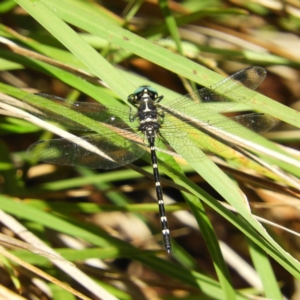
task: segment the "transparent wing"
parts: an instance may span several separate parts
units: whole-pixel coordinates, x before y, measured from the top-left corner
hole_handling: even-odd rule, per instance
[[[50,163],[62,165],[77,166],[82,166],[94,169],[111,169],[128,164],[139,158],[145,153],[147,146],[143,144],[140,137],[133,133],[127,132],[126,134],[112,133],[108,135],[99,135],[97,134],[69,140],[64,138],[40,141],[31,145],[28,149],[27,152],[30,157],[38,160]]]
[[[182,97],[178,98],[173,101],[169,102],[164,106],[163,101],[157,105],[165,114],[169,114],[180,117],[188,122],[189,120],[182,116],[187,115],[195,118],[204,120],[209,117],[217,113],[223,112],[227,110],[238,103],[245,103],[253,97],[254,91],[264,79],[266,75],[266,71],[262,68],[256,66],[247,68],[235,73],[229,77],[216,84],[209,88],[203,88]]]
[[[76,139],[56,139],[38,142],[30,146],[27,151],[29,156],[38,160],[55,164],[77,166],[84,166],[90,168],[110,169],[131,163],[142,156],[146,152],[146,147],[140,137],[126,122],[129,122],[129,109],[108,108],[96,103],[73,102],[56,96],[44,94],[29,94],[24,99],[25,105],[25,109],[42,119],[56,122],[70,129],[74,130],[91,131],[91,129],[77,122],[81,116],[85,116],[101,123],[103,134],[97,134]],[[138,126],[138,122],[132,126]]]
[[[177,120],[173,117],[173,134],[163,126],[160,132],[161,136],[175,149],[180,149],[184,156],[196,161],[202,160],[206,157],[204,154],[199,158],[199,148],[206,153],[211,154],[217,154],[228,149],[236,143],[236,136],[247,140],[251,140],[257,137],[257,133],[262,133],[271,129],[276,123],[276,119],[273,117],[267,114],[252,113],[231,118],[222,117],[221,119],[208,123],[204,122],[186,123]],[[169,117],[169,121],[171,124],[171,120]]]
[[[96,121],[108,124],[115,124],[114,126],[121,128],[126,128],[130,127],[126,123],[129,119],[129,109],[125,109],[114,107],[109,108],[97,103],[74,102],[55,96],[41,93],[39,94],[29,94],[23,99],[25,108],[26,110],[44,120],[56,122],[72,130],[91,131],[91,129],[75,121],[80,117],[79,113],[84,116],[86,116]]]

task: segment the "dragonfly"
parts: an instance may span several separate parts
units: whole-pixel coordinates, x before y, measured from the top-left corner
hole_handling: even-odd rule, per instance
[[[44,120],[56,122],[71,130],[92,131],[96,133],[76,138],[62,138],[39,141],[29,146],[27,152],[29,156],[37,160],[55,164],[74,166],[82,166],[94,169],[111,169],[127,165],[142,157],[146,152],[150,151],[163,239],[163,243],[167,253],[171,253],[171,238],[164,203],[156,152],[159,151],[176,156],[174,149],[181,149],[190,160],[199,161],[206,157],[205,153],[219,153],[234,145],[234,138],[224,137],[224,133],[229,132],[230,136],[238,136],[248,140],[252,139],[259,133],[266,132],[276,124],[276,119],[267,114],[259,113],[253,113],[235,116],[230,118],[220,115],[239,103],[246,103],[254,96],[255,90],[264,79],[267,72],[261,67],[253,66],[237,72],[209,88],[202,88],[191,93],[171,101],[164,105],[162,100],[164,96],[158,94],[157,89],[146,85],[138,87],[133,94],[129,95],[127,100],[135,108],[125,109],[117,107],[108,107],[97,103],[73,102],[56,96],[45,94],[28,94],[24,99],[26,110]],[[203,155],[199,153],[198,148],[204,150]],[[97,121],[96,125],[91,126],[91,121]],[[159,148],[161,143],[167,146]]]

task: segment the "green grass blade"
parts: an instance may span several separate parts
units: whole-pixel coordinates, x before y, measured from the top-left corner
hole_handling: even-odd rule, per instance
[[[261,251],[261,249],[255,244],[251,241],[249,239],[249,248],[250,252],[255,268],[260,276],[264,288],[263,288],[265,295],[267,298],[277,300],[281,300],[283,296],[280,291],[280,289],[275,277],[269,260],[265,252]]]
[[[172,38],[175,42],[177,47],[177,50],[182,56],[183,52],[180,37],[175,19],[171,13],[171,12],[168,6],[168,1],[166,0],[159,0],[158,2],[161,10],[163,14],[165,17],[165,21]]]

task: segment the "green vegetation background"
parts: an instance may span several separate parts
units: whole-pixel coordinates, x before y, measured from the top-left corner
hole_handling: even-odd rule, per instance
[[[296,209],[299,192],[299,134],[300,120],[297,105],[300,58],[297,48],[300,25],[299,16],[300,7],[295,4],[273,7],[259,2],[245,1],[235,4],[219,1],[157,1],[103,1],[101,5],[95,1],[63,0],[20,1],[4,1],[0,6],[0,53],[1,71],[0,84],[2,116],[0,120],[1,148],[0,173],[2,234],[9,230],[28,242],[27,249],[10,252],[83,293],[84,297],[108,299],[145,299],[151,294],[153,298],[178,299],[249,299],[250,295],[259,295],[271,299],[295,296],[292,282],[299,279],[298,245],[296,232],[287,232],[270,224],[262,226],[250,212],[247,198],[254,214],[295,231],[299,217]],[[270,114],[278,119],[278,127],[265,138],[256,137],[252,151],[260,158],[255,160],[243,156],[233,150],[222,154],[218,165],[209,159],[182,166],[167,155],[159,155],[164,188],[177,202],[167,208],[173,238],[173,253],[169,258],[162,249],[156,203],[150,201],[153,187],[150,165],[139,161],[135,166],[105,172],[76,168],[44,165],[29,160],[25,151],[30,144],[40,139],[49,139],[54,136],[47,124],[35,123],[20,111],[22,103],[5,96],[21,99],[29,92],[41,91],[75,100],[91,98],[105,105],[125,106],[127,97],[141,84],[149,83],[165,96],[166,102],[192,90],[198,85],[209,87],[229,74],[251,65],[258,65],[266,68],[269,74],[260,91],[246,106],[238,105],[232,113],[253,110]],[[30,291],[32,273],[27,273],[15,262],[7,261],[1,270],[9,288],[14,292],[22,290],[25,297]],[[10,220],[4,222],[6,216],[12,216],[31,233],[78,267],[68,272],[63,268],[64,261],[50,257],[55,262],[51,263],[45,257],[50,250],[39,250],[43,246],[30,243]],[[52,281],[47,286],[51,291],[51,299],[65,299],[74,297]],[[85,259],[97,258],[103,263],[96,267],[86,264]],[[67,243],[65,236],[58,238],[58,233],[73,237],[77,246]],[[252,273],[240,262],[241,256],[253,266]],[[231,262],[225,245],[231,247],[236,253]],[[91,128],[97,132],[97,122],[91,122]],[[192,212],[177,217],[176,212]],[[7,237],[5,245],[15,243]],[[284,127],[282,121],[295,127]],[[190,220],[197,221],[194,225],[189,225]]]

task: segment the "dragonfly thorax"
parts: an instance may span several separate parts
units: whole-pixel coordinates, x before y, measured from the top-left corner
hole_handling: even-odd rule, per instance
[[[160,127],[160,124],[156,105],[156,101],[159,101],[163,98],[158,96],[157,90],[149,86],[141,86],[132,94],[127,99],[138,108],[138,110],[135,116],[139,119],[140,123],[139,130],[145,134],[147,138],[151,138],[155,136],[158,131]]]

